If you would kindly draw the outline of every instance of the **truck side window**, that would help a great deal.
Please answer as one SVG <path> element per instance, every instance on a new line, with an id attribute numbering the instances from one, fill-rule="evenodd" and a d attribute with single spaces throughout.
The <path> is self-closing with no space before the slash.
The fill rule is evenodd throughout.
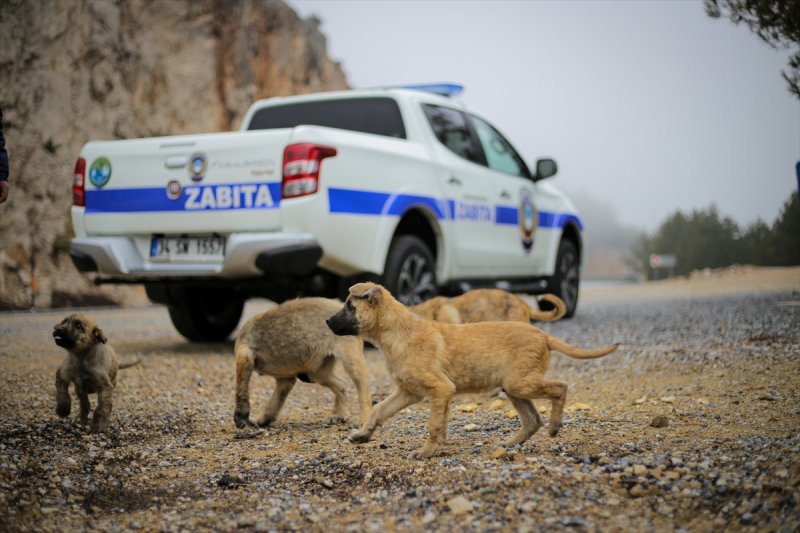
<path id="1" fill-rule="evenodd" d="M 313 101 L 270 106 L 259 109 L 253 115 L 247 129 L 256 130 L 291 128 L 301 125 L 315 125 L 404 139 L 406 134 L 402 117 L 396 101 L 390 98 L 378 97 L 369 98 L 348 98 Z"/>
<path id="2" fill-rule="evenodd" d="M 483 149 L 488 166 L 494 170 L 508 174 L 521 177 L 529 177 L 529 173 L 526 166 L 521 158 L 507 140 L 493 127 L 478 117 L 470 116 Z"/>
<path id="3" fill-rule="evenodd" d="M 423 109 L 430 125 L 438 141 L 458 156 L 482 165 L 480 154 L 468 124 L 466 117 L 463 112 L 449 108 L 427 104 L 423 104 Z"/>

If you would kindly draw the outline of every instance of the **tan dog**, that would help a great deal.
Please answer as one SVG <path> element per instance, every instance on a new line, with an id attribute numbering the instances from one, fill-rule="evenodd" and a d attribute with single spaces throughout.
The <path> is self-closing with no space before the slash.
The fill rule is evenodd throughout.
<path id="1" fill-rule="evenodd" d="M 506 444 L 511 445 L 523 443 L 537 431 L 544 422 L 530 399 L 549 398 L 552 405 L 549 427 L 550 435 L 556 436 L 561 426 L 567 388 L 565 383 L 546 380 L 544 376 L 549 364 L 551 349 L 579 359 L 597 358 L 613 352 L 617 345 L 589 350 L 577 348 L 553 337 L 533 326 L 514 322 L 491 322 L 457 325 L 426 320 L 412 313 L 381 286 L 370 283 L 360 283 L 351 287 L 344 307 L 326 322 L 337 335 L 360 335 L 375 345 L 385 354 L 387 366 L 396 388 L 388 397 L 374 407 L 366 424 L 350 435 L 350 440 L 357 443 L 368 442 L 376 428 L 400 410 L 427 397 L 431 406 L 429 437 L 424 446 L 411 454 L 411 458 L 426 458 L 435 455 L 445 442 L 447 413 L 453 394 L 485 391 L 501 386 L 520 415 L 521 428 Z"/>
<path id="2" fill-rule="evenodd" d="M 92 418 L 91 433 L 97 433 L 106 430 L 112 407 L 117 370 L 138 364 L 139 360 L 122 365 L 118 364 L 113 348 L 107 344 L 107 339 L 102 331 L 91 318 L 84 314 L 72 314 L 54 327 L 53 336 L 56 344 L 68 350 L 68 355 L 56 373 L 56 414 L 63 418 L 69 416 L 71 409 L 71 401 L 69 391 L 70 383 L 74 384 L 74 389 L 79 401 L 80 408 L 77 418 L 84 425 L 88 423 L 88 416 L 90 409 L 89 394 L 97 393 L 97 406 Z"/>
<path id="3" fill-rule="evenodd" d="M 236 368 L 236 400 L 234 416 L 235 425 L 240 428 L 253 424 L 250 420 L 249 384 L 253 370 L 276 379 L 275 389 L 262 415 L 255 423 L 260 426 L 267 426 L 274 421 L 297 380 L 317 383 L 330 389 L 335 395 L 331 421 L 343 422 L 346 385 L 338 371 L 339 361 L 354 384 L 358 394 L 361 424 L 366 422 L 372 403 L 363 351 L 363 340 L 354 336 L 337 337 L 325 326 L 325 319 L 341 307 L 341 302 L 320 298 L 305 298 L 286 302 L 249 320 L 238 334 L 235 346 Z"/>
<path id="4" fill-rule="evenodd" d="M 479 322 L 504 321 L 514 321 L 528 323 L 534 320 L 539 321 L 554 321 L 563 317 L 566 312 L 566 306 L 562 299 L 552 294 L 547 294 L 537 297 L 537 301 L 544 301 L 552 304 L 555 308 L 547 312 L 532 308 L 527 302 L 517 295 L 500 289 L 476 289 L 455 297 L 449 298 L 440 296 L 432 298 L 422 303 L 408 308 L 413 312 L 425 318 L 442 322 L 457 324 Z"/>

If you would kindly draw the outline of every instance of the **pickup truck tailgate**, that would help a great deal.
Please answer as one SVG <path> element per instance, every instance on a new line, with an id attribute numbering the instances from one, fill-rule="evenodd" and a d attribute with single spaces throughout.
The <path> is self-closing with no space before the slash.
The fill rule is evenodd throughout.
<path id="1" fill-rule="evenodd" d="M 239 231 L 273 231 L 281 228 L 280 195 L 283 149 L 292 133 L 289 129 L 253 132 L 235 132 L 128 140 L 91 142 L 85 145 L 81 155 L 86 164 L 85 197 L 82 226 L 86 235 L 203 234 L 221 234 Z"/>

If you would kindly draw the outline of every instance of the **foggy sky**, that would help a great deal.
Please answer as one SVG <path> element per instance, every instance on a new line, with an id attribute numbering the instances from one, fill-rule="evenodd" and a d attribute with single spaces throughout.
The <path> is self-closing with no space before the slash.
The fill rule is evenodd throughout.
<path id="1" fill-rule="evenodd" d="M 717 205 L 720 212 L 744 226 L 759 218 L 771 224 L 792 191 L 798 191 L 794 168 L 800 157 L 800 102 L 789 93 L 780 74 L 790 52 L 771 49 L 746 27 L 707 17 L 701 1 L 575 1 L 563 2 L 495 1 L 288 0 L 303 18 L 317 13 L 328 38 L 329 56 L 341 63 L 353 88 L 445 81 L 462 83 L 467 87 L 461 99 L 504 132 L 529 163 L 542 156 L 553 156 L 561 168 L 553 183 L 564 190 L 612 206 L 621 223 L 652 232 L 671 212 Z"/>

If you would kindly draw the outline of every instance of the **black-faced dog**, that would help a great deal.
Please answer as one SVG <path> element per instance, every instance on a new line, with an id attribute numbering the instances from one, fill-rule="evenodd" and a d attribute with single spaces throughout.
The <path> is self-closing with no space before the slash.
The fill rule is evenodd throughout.
<path id="1" fill-rule="evenodd" d="M 372 409 L 367 423 L 349 437 L 351 441 L 361 443 L 369 441 L 377 427 L 400 410 L 425 398 L 430 400 L 431 412 L 428 440 L 423 447 L 411 453 L 412 458 L 428 458 L 438 453 L 445 442 L 448 410 L 454 394 L 482 392 L 501 386 L 517 410 L 522 427 L 506 444 L 522 444 L 542 426 L 543 422 L 531 399 L 548 398 L 552 405 L 549 426 L 550 436 L 556 436 L 562 424 L 562 414 L 566 398 L 567 384 L 544 378 L 550 359 L 550 351 L 554 350 L 574 358 L 588 359 L 601 357 L 614 351 L 617 345 L 594 349 L 581 349 L 560 340 L 531 325 L 517 322 L 485 322 L 466 324 L 451 324 L 428 320 L 412 313 L 381 286 L 371 283 L 360 283 L 351 287 L 344 307 L 326 322 L 336 335 L 359 335 L 379 348 L 386 357 L 386 364 L 396 389 Z"/>

